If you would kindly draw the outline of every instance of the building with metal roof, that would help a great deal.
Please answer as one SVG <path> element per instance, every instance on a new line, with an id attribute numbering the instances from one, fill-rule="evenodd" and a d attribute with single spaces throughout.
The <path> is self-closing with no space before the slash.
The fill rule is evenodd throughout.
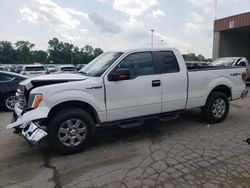
<path id="1" fill-rule="evenodd" d="M 245 13 L 216 20 L 215 19 L 214 26 L 214 31 L 213 52 L 213 58 L 225 57 L 232 56 L 243 57 L 247 57 L 249 61 L 250 59 L 250 12 L 246 12 L 248 13 Z"/>

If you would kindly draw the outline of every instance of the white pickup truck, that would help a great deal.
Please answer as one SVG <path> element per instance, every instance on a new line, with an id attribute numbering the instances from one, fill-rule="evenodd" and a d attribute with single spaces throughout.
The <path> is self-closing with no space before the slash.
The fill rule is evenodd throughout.
<path id="1" fill-rule="evenodd" d="M 96 126 L 115 125 L 123 127 L 128 127 L 141 125 L 146 118 L 158 118 L 161 120 L 166 120 L 177 118 L 179 113 L 187 109 L 199 107 L 206 121 L 210 123 L 218 123 L 223 121 L 227 116 L 229 109 L 229 101 L 246 97 L 247 93 L 246 86 L 246 68 L 242 67 L 200 67 L 196 65 L 187 67 L 183 58 L 178 50 L 170 48 L 162 48 L 160 49 L 143 49 L 118 52 L 109 52 L 102 54 L 82 69 L 79 73 L 73 74 L 60 74 L 48 75 L 29 79 L 20 83 L 20 86 L 16 94 L 18 101 L 15 107 L 12 123 L 7 126 L 8 129 L 13 128 L 15 129 L 14 133 L 22 135 L 30 142 L 34 144 L 47 135 L 50 143 L 55 150 L 62 153 L 73 153 L 81 151 L 94 139 Z"/>

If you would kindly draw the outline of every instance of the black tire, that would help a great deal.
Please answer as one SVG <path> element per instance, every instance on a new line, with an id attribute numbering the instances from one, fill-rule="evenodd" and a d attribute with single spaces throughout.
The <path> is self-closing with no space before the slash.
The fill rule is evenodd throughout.
<path id="1" fill-rule="evenodd" d="M 95 124 L 92 118 L 88 113 L 83 110 L 76 108 L 71 108 L 69 109 L 63 110 L 54 115 L 53 116 L 49 121 L 48 126 L 48 135 L 50 144 L 54 150 L 61 154 L 71 154 L 80 152 L 86 148 L 92 141 L 94 139 L 95 133 Z M 76 119 L 81 120 L 84 125 L 87 129 L 85 138 L 79 145 L 73 146 L 66 146 L 64 142 L 64 145 L 59 139 L 59 130 L 64 123 L 68 120 L 73 120 L 71 119 Z"/>
<path id="2" fill-rule="evenodd" d="M 11 109 L 6 105 L 7 98 L 8 99 L 11 97 L 15 97 L 15 93 L 9 93 L 7 94 L 3 97 L 2 104 L 3 105 L 1 105 L 3 110 L 6 111 L 13 111 L 14 109 L 15 108 Z"/>
<path id="3" fill-rule="evenodd" d="M 223 93 L 219 92 L 212 92 L 209 96 L 205 105 L 201 110 L 203 117 L 208 123 L 219 123 L 223 121 L 227 117 L 229 110 L 230 106 L 228 97 Z M 223 101 L 224 101 L 225 106 L 225 110 L 220 111 L 216 117 L 216 114 L 218 110 L 221 110 L 221 106 L 220 109 L 218 109 L 213 106 L 214 105 L 216 106 L 215 102 L 221 99 Z M 215 113 L 214 111 L 215 109 Z"/>

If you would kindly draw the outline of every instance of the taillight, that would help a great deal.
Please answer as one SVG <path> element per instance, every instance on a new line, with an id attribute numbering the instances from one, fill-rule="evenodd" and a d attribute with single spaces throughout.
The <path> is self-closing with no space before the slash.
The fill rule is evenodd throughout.
<path id="1" fill-rule="evenodd" d="M 26 72 L 22 72 L 23 75 L 26 75 Z"/>
<path id="2" fill-rule="evenodd" d="M 247 79 L 247 74 L 248 73 L 244 72 L 242 74 L 242 81 L 243 79 L 246 83 Z"/>

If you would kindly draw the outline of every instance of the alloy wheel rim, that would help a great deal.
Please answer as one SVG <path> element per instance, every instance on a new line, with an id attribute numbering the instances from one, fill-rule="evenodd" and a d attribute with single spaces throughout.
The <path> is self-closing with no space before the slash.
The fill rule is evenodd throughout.
<path id="1" fill-rule="evenodd" d="M 212 106 L 212 112 L 214 117 L 218 118 L 222 118 L 224 115 L 226 111 L 226 105 L 225 101 L 221 98 L 219 98 L 215 100 Z"/>
<path id="2" fill-rule="evenodd" d="M 10 96 L 6 99 L 5 103 L 6 107 L 10 110 L 14 110 L 16 102 L 17 102 L 17 100 L 15 96 Z"/>
<path id="3" fill-rule="evenodd" d="M 71 147 L 77 146 L 83 142 L 86 138 L 87 133 L 87 129 L 86 125 L 82 120 L 78 119 L 69 119 L 61 124 L 58 131 L 58 138 L 61 143 L 66 146 Z"/>

